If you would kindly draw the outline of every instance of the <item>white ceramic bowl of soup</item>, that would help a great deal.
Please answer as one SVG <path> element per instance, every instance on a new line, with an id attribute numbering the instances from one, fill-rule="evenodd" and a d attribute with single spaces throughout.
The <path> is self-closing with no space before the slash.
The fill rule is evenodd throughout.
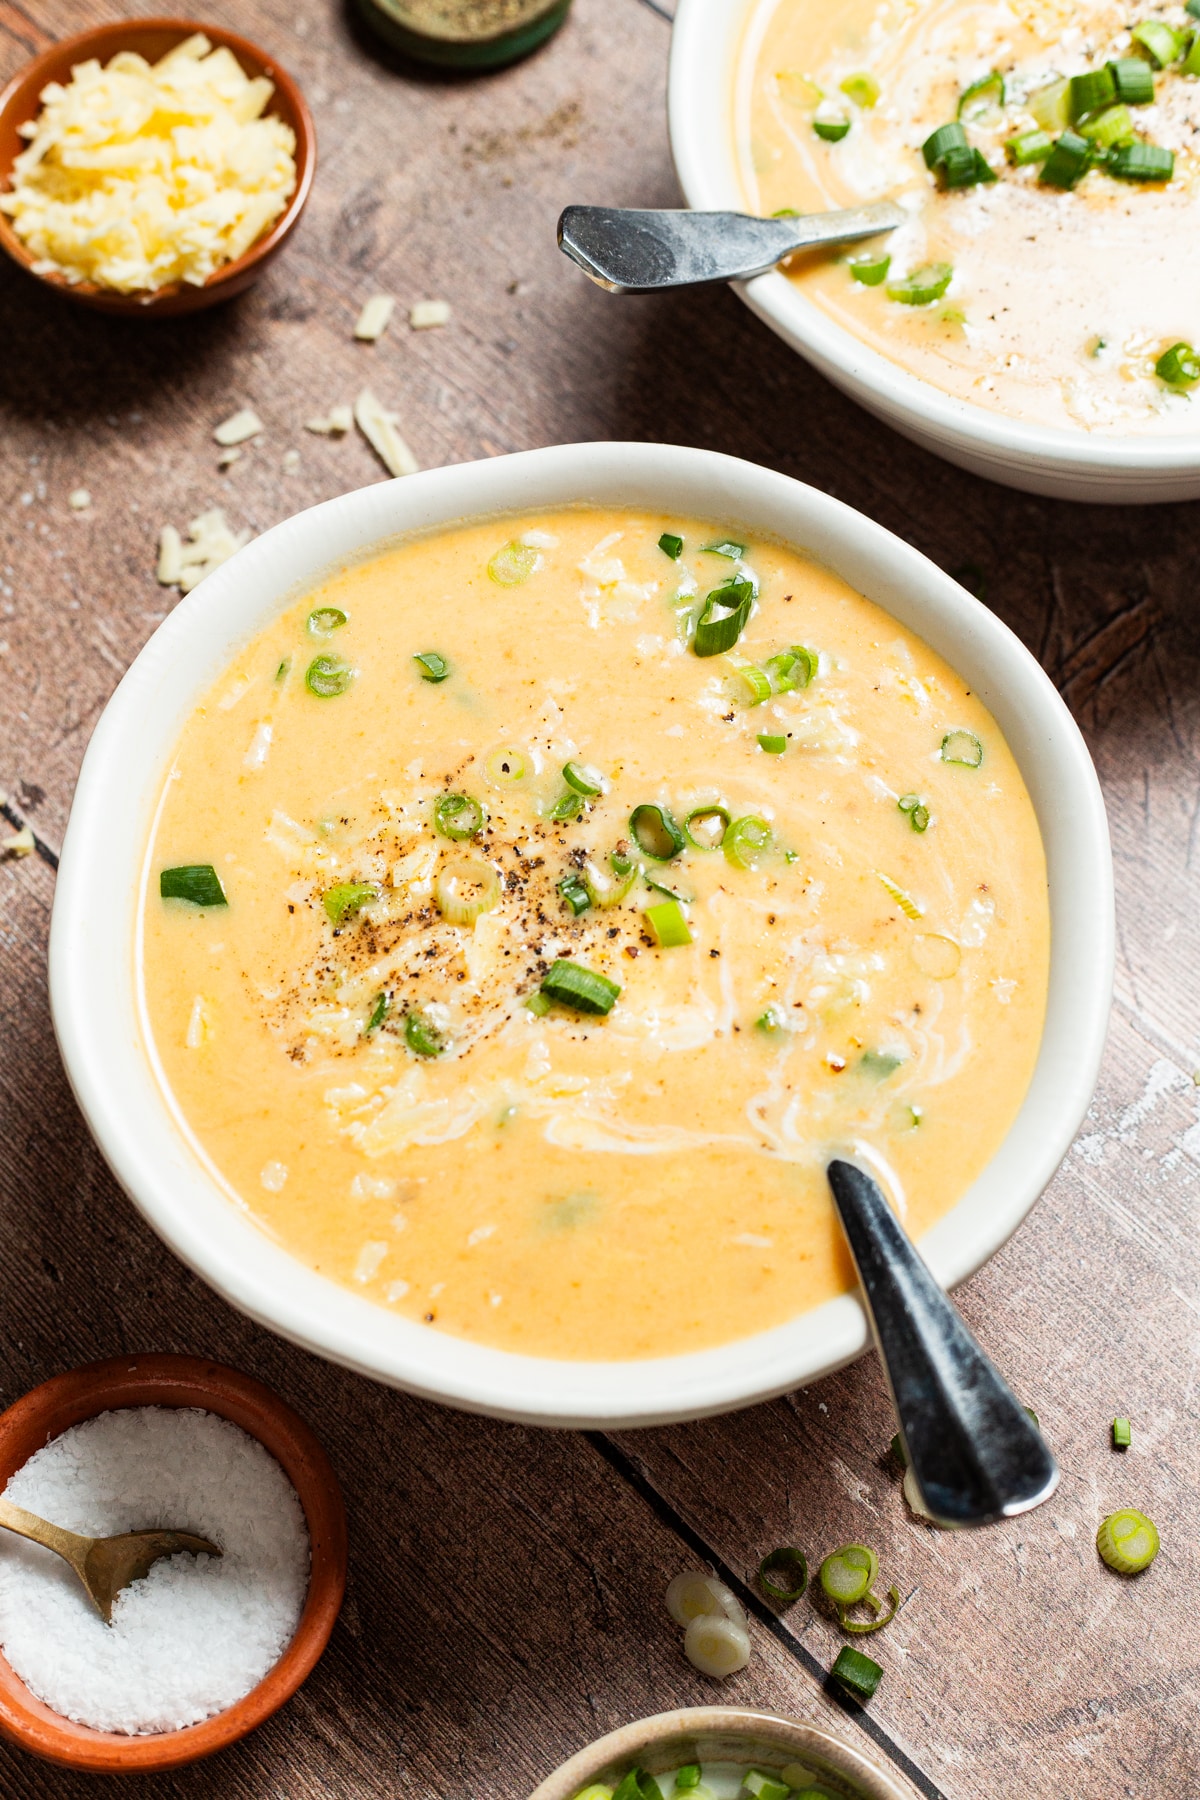
<path id="1" fill-rule="evenodd" d="M 735 286 L 745 304 L 836 386 L 908 438 L 975 473 L 1032 492 L 1088 502 L 1111 503 L 1181 501 L 1200 496 L 1200 430 L 1159 436 L 1062 429 L 1030 422 L 956 398 L 871 348 L 814 304 L 784 273 L 776 270 Z M 747 200 L 737 167 L 734 120 L 735 80 L 747 27 L 761 0 L 679 0 L 672 36 L 668 106 L 671 149 L 687 205 L 698 210 L 746 210 Z"/>
<path id="2" fill-rule="evenodd" d="M 135 941 L 144 848 L 182 724 L 241 647 L 330 570 L 401 537 L 492 515 L 580 504 L 652 508 L 725 522 L 802 549 L 923 639 L 972 685 L 1004 734 L 1030 794 L 1046 851 L 1052 941 L 1045 1026 L 1031 1085 L 999 1152 L 921 1244 L 937 1277 L 950 1288 L 980 1267 L 1022 1222 L 1066 1152 L 1091 1100 L 1106 1030 L 1113 969 L 1112 874 L 1104 805 L 1086 746 L 1060 697 L 1032 656 L 997 618 L 916 550 L 838 501 L 777 473 L 711 452 L 663 445 L 599 443 L 545 449 L 432 471 L 350 493 L 291 518 L 252 542 L 179 604 L 142 651 L 102 714 L 83 763 L 63 851 L 52 924 L 49 971 L 54 1019 L 67 1071 L 84 1114 L 118 1181 L 170 1247 L 231 1303 L 291 1340 L 381 1381 L 469 1410 L 546 1425 L 623 1426 L 702 1417 L 787 1391 L 857 1358 L 869 1342 L 860 1301 L 846 1293 L 772 1329 L 709 1349 L 636 1361 L 582 1362 L 521 1355 L 426 1329 L 304 1266 L 232 1203 L 186 1138 L 154 1073 L 140 1023 Z"/>

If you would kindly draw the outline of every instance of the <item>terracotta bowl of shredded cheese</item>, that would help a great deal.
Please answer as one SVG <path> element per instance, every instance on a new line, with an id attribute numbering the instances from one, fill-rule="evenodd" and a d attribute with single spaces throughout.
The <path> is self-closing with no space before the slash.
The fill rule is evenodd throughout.
<path id="1" fill-rule="evenodd" d="M 267 53 L 233 32 L 180 19 L 160 18 L 105 25 L 63 40 L 27 65 L 0 95 L 0 245 L 29 273 L 85 305 L 116 314 L 171 316 L 204 308 L 233 296 L 255 280 L 295 226 L 307 199 L 315 170 L 316 142 L 312 119 L 296 84 Z"/>
<path id="2" fill-rule="evenodd" d="M 84 1422 L 128 1408 L 192 1408 L 232 1423 L 261 1444 L 283 1471 L 304 1514 L 310 1557 L 307 1593 L 292 1639 L 262 1679 L 241 1699 L 195 1724 L 146 1736 L 93 1729 L 50 1709 L 25 1684 L 0 1653 L 0 1735 L 50 1762 L 91 1773 L 144 1774 L 182 1766 L 227 1747 L 263 1723 L 294 1694 L 322 1656 L 340 1609 L 346 1580 L 347 1542 L 344 1506 L 334 1470 L 313 1432 L 276 1394 L 255 1379 L 216 1362 L 179 1354 L 127 1355 L 78 1368 L 48 1380 L 0 1414 L 0 1489 L 45 1445 Z"/>

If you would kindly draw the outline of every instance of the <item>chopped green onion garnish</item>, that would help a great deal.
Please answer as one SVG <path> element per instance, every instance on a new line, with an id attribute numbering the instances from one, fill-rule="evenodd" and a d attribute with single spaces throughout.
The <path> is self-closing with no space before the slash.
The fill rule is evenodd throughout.
<path id="1" fill-rule="evenodd" d="M 1059 78 L 1034 92 L 1027 101 L 1028 110 L 1042 129 L 1050 133 L 1060 130 L 1069 123 L 1069 81 L 1065 78 Z"/>
<path id="2" fill-rule="evenodd" d="M 1106 65 L 1070 78 L 1068 92 L 1068 117 L 1073 125 L 1114 103 L 1117 97 L 1115 77 L 1110 67 Z"/>
<path id="3" fill-rule="evenodd" d="M 938 167 L 942 184 L 948 189 L 959 189 L 996 181 L 998 177 L 981 150 L 976 148 L 964 150 L 951 150 L 942 160 Z"/>
<path id="4" fill-rule="evenodd" d="M 538 550 L 534 546 L 514 540 L 504 546 L 494 554 L 487 565 L 490 578 L 499 585 L 508 587 L 522 584 L 536 571 L 540 559 Z"/>
<path id="5" fill-rule="evenodd" d="M 408 1013 L 405 1020 L 404 1034 L 406 1046 L 416 1055 L 431 1057 L 439 1055 L 445 1047 L 443 1038 L 424 1014 L 415 1010 Z"/>
<path id="6" fill-rule="evenodd" d="M 866 1621 L 856 1620 L 849 1617 L 845 1607 L 838 1607 L 840 1629 L 849 1633 L 861 1635 L 873 1633 L 882 1629 L 894 1619 L 899 1608 L 900 1599 L 898 1588 L 894 1585 L 887 1590 L 888 1610 L 884 1613 L 878 1611 L 879 1603 L 873 1596 L 866 1596 L 866 1602 L 876 1610 L 876 1616 Z"/>
<path id="7" fill-rule="evenodd" d="M 828 1598 L 841 1605 L 852 1605 L 864 1599 L 870 1591 L 878 1575 L 878 1557 L 871 1547 L 858 1544 L 848 1544 L 831 1553 L 821 1562 L 819 1574 L 821 1588 Z"/>
<path id="8" fill-rule="evenodd" d="M 560 959 L 553 964 L 541 983 L 541 992 L 552 1000 L 588 1014 L 606 1015 L 610 1011 L 621 991 L 620 985 L 600 974 L 566 959 Z"/>
<path id="9" fill-rule="evenodd" d="M 706 597 L 695 626 L 692 647 L 697 656 L 706 657 L 725 652 L 733 648 L 747 623 L 755 595 L 755 585 L 748 579 L 734 577 L 710 592 Z"/>
<path id="10" fill-rule="evenodd" d="M 1128 1449 L 1131 1445 L 1131 1423 L 1127 1417 L 1118 1416 L 1113 1419 L 1112 1426 L 1112 1441 L 1115 1448 Z"/>
<path id="11" fill-rule="evenodd" d="M 876 877 L 905 915 L 913 921 L 919 920 L 923 915 L 923 908 L 909 893 L 884 872 L 875 870 Z"/>
<path id="12" fill-rule="evenodd" d="M 274 679 L 277 684 L 281 684 L 285 681 L 291 666 L 291 658 L 285 657 L 279 663 L 276 670 Z"/>
<path id="13" fill-rule="evenodd" d="M 435 651 L 415 654 L 413 659 L 420 666 L 422 678 L 433 683 L 439 683 L 448 677 L 451 669 L 446 659 Z"/>
<path id="14" fill-rule="evenodd" d="M 319 697 L 330 697 L 344 694 L 353 682 L 356 673 L 342 659 L 325 654 L 313 659 L 306 670 L 305 683 L 310 692 Z"/>
<path id="15" fill-rule="evenodd" d="M 760 1588 L 769 1599 L 783 1605 L 790 1605 L 802 1596 L 808 1586 L 808 1566 L 804 1553 L 794 1546 L 780 1546 L 766 1555 L 760 1564 L 758 1575 Z"/>
<path id="16" fill-rule="evenodd" d="M 487 812 L 482 803 L 472 797 L 459 793 L 452 793 L 439 797 L 434 806 L 434 825 L 437 833 L 456 842 L 463 842 L 477 835 L 482 830 L 487 819 Z"/>
<path id="17" fill-rule="evenodd" d="M 383 1023 L 387 1015 L 390 1004 L 389 994 L 383 990 L 377 997 L 364 1029 L 367 1034 L 377 1030 Z"/>
<path id="18" fill-rule="evenodd" d="M 727 860 L 735 867 L 742 869 L 751 869 L 756 867 L 758 859 L 770 849 L 772 841 L 771 827 L 766 821 L 756 815 L 746 815 L 729 825 L 721 842 Z"/>
<path id="19" fill-rule="evenodd" d="M 1158 1553 L 1160 1544 L 1157 1528 L 1147 1515 L 1136 1509 L 1124 1508 L 1107 1517 L 1098 1529 L 1096 1541 L 1099 1554 L 1109 1567 L 1123 1574 L 1135 1574 L 1148 1567 Z"/>
<path id="20" fill-rule="evenodd" d="M 757 737 L 758 746 L 765 753 L 772 755 L 780 755 L 786 751 L 787 743 L 787 735 L 760 733 Z"/>
<path id="21" fill-rule="evenodd" d="M 1005 105 L 1006 91 L 1003 75 L 998 71 L 994 70 L 967 87 L 960 97 L 957 112 L 958 120 L 970 122 L 982 121 L 997 112 Z"/>
<path id="22" fill-rule="evenodd" d="M 868 1700 L 874 1695 L 882 1678 L 883 1668 L 870 1658 L 847 1646 L 840 1651 L 831 1671 L 832 1677 L 859 1699 Z"/>
<path id="23" fill-rule="evenodd" d="M 508 746 L 491 753 L 485 761 L 485 770 L 490 780 L 496 785 L 502 787 L 515 787 L 524 782 L 531 772 L 531 763 L 520 751 Z"/>
<path id="24" fill-rule="evenodd" d="M 772 690 L 775 694 L 806 688 L 819 672 L 819 657 L 817 653 L 803 646 L 793 645 L 786 650 L 769 657 L 762 666 L 770 679 Z"/>
<path id="25" fill-rule="evenodd" d="M 603 792 L 604 777 L 600 771 L 589 765 L 569 761 L 563 766 L 562 773 L 567 785 L 583 796 L 592 797 L 599 796 Z"/>
<path id="26" fill-rule="evenodd" d="M 669 533 L 663 533 L 658 540 L 658 546 L 671 560 L 678 560 L 682 553 L 684 545 L 683 537 Z"/>
<path id="27" fill-rule="evenodd" d="M 848 118 L 835 116 L 820 117 L 816 116 L 813 121 L 813 129 L 817 136 L 828 142 L 839 142 L 849 133 L 851 122 Z"/>
<path id="28" fill-rule="evenodd" d="M 928 810 L 921 801 L 918 795 L 908 794 L 901 797 L 898 802 L 898 809 L 908 816 L 912 829 L 918 832 L 924 832 L 928 827 L 930 816 Z"/>
<path id="29" fill-rule="evenodd" d="M 750 1769 L 743 1778 L 743 1791 L 755 1800 L 788 1800 L 791 1791 L 788 1783 L 759 1770 Z"/>
<path id="30" fill-rule="evenodd" d="M 868 72 L 858 72 L 846 78 L 839 84 L 841 92 L 855 104 L 865 109 L 872 109 L 877 103 L 881 92 L 878 82 Z"/>
<path id="31" fill-rule="evenodd" d="M 923 265 L 905 277 L 888 283 L 886 290 L 889 298 L 900 303 L 910 305 L 924 305 L 940 299 L 946 292 L 953 275 L 952 265 L 942 262 L 937 262 Z"/>
<path id="32" fill-rule="evenodd" d="M 670 862 L 686 848 L 685 837 L 669 811 L 657 804 L 643 803 L 634 809 L 630 817 L 630 830 L 635 841 L 644 854 L 659 862 Z"/>
<path id="33" fill-rule="evenodd" d="M 943 762 L 977 769 L 983 761 L 984 753 L 982 744 L 978 737 L 966 730 L 959 729 L 946 733 L 941 742 L 940 755 Z"/>
<path id="34" fill-rule="evenodd" d="M 1194 77 L 1200 75 L 1200 32 L 1196 32 L 1192 37 L 1188 51 L 1181 65 L 1181 73 Z"/>
<path id="35" fill-rule="evenodd" d="M 891 255 L 873 255 L 869 255 L 851 259 L 848 264 L 852 278 L 861 284 L 873 287 L 883 283 L 891 264 Z"/>
<path id="36" fill-rule="evenodd" d="M 754 664 L 746 663 L 734 668 L 730 676 L 729 688 L 734 698 L 748 706 L 758 705 L 770 698 L 773 690 L 771 679 L 766 670 Z"/>
<path id="37" fill-rule="evenodd" d="M 1134 137 L 1134 121 L 1127 105 L 1117 104 L 1109 107 L 1080 125 L 1080 133 L 1102 150 L 1110 149 L 1118 145 L 1131 142 Z"/>
<path id="38" fill-rule="evenodd" d="M 717 555 L 730 560 L 740 560 L 745 554 L 746 546 L 733 540 L 720 540 L 701 547 L 703 553 Z"/>
<path id="39" fill-rule="evenodd" d="M 347 918 L 360 909 L 378 899 L 380 890 L 377 884 L 366 882 L 352 882 L 337 885 L 326 891 L 322 898 L 325 910 L 334 928 L 339 927 Z"/>
<path id="40" fill-rule="evenodd" d="M 684 911 L 678 899 L 671 897 L 644 909 L 643 915 L 659 947 L 681 947 L 689 944 L 693 941 Z"/>
<path id="41" fill-rule="evenodd" d="M 550 811 L 550 817 L 556 821 L 567 822 L 576 820 L 582 815 L 584 808 L 584 799 L 581 793 L 569 788 L 555 803 Z"/>
<path id="42" fill-rule="evenodd" d="M 1120 179 L 1151 182 L 1170 181 L 1174 172 L 1174 152 L 1164 147 L 1139 141 L 1121 146 L 1112 153 L 1107 163 L 1108 173 Z"/>
<path id="43" fill-rule="evenodd" d="M 1184 10 L 1192 17 L 1196 18 L 1200 18 L 1200 0 L 1185 0 Z"/>
<path id="44" fill-rule="evenodd" d="M 730 823 L 730 814 L 722 805 L 706 804 L 693 809 L 684 820 L 683 831 L 688 843 L 698 850 L 715 850 L 721 848 Z"/>
<path id="45" fill-rule="evenodd" d="M 763 1031 L 766 1035 L 773 1035 L 783 1028 L 785 1021 L 781 1009 L 774 1006 L 769 1006 L 755 1021 L 756 1029 Z"/>
<path id="46" fill-rule="evenodd" d="M 582 873 L 582 879 L 593 904 L 599 908 L 606 909 L 617 904 L 626 897 L 637 878 L 639 870 L 635 859 L 613 853 L 609 859 L 611 874 L 603 872 L 591 860 L 585 864 Z"/>
<path id="47" fill-rule="evenodd" d="M 307 618 L 306 627 L 310 635 L 317 637 L 326 637 L 348 623 L 348 616 L 342 609 L 335 607 L 323 607 L 312 610 Z"/>
<path id="48" fill-rule="evenodd" d="M 702 1771 L 699 1764 L 683 1765 L 677 1770 L 674 1784 L 677 1791 L 687 1791 L 695 1788 L 700 1784 Z"/>
<path id="49" fill-rule="evenodd" d="M 908 1465 L 908 1460 L 900 1434 L 896 1432 L 891 1439 L 890 1448 L 891 1453 L 899 1465 L 906 1469 Z"/>
<path id="50" fill-rule="evenodd" d="M 1116 99 L 1131 106 L 1151 104 L 1154 99 L 1154 84 L 1152 72 L 1145 60 L 1139 57 L 1116 59 L 1107 65 L 1113 76 Z"/>
<path id="51" fill-rule="evenodd" d="M 1008 160 L 1016 166 L 1024 166 L 1044 161 L 1053 148 L 1053 140 L 1048 133 L 1039 128 L 1023 132 L 1005 142 L 1005 152 Z"/>
<path id="52" fill-rule="evenodd" d="M 922 153 L 927 167 L 932 173 L 950 150 L 969 148 L 966 132 L 962 125 L 956 121 L 937 127 L 922 144 Z"/>
<path id="53" fill-rule="evenodd" d="M 1057 139 L 1049 156 L 1042 166 L 1039 177 L 1041 183 L 1065 190 L 1073 187 L 1089 169 L 1092 159 L 1092 147 L 1086 138 L 1068 129 Z"/>
<path id="54" fill-rule="evenodd" d="M 1181 53 L 1183 46 L 1180 34 L 1161 21 L 1149 20 L 1138 24 L 1131 30 L 1131 37 L 1147 54 L 1154 68 L 1163 68 L 1176 59 Z"/>
<path id="55" fill-rule="evenodd" d="M 573 1800 L 614 1800 L 614 1790 L 609 1786 L 599 1783 L 595 1783 L 582 1790 L 575 1796 Z"/>
<path id="56" fill-rule="evenodd" d="M 891 1052 L 872 1049 L 867 1049 L 860 1058 L 858 1065 L 859 1070 L 879 1081 L 885 1080 L 903 1065 L 904 1057 Z"/>
<path id="57" fill-rule="evenodd" d="M 578 874 L 572 873 L 560 880 L 557 885 L 558 891 L 574 916 L 578 916 L 591 906 L 591 897 L 584 882 Z"/>
<path id="58" fill-rule="evenodd" d="M 1040 1429 L 1038 1416 L 1032 1408 L 1026 1406 L 1023 1409 L 1035 1427 Z"/>
<path id="59" fill-rule="evenodd" d="M 553 1003 L 550 997 L 539 989 L 526 1002 L 526 1009 L 536 1016 L 545 1016 L 551 1009 Z"/>
<path id="60" fill-rule="evenodd" d="M 185 865 L 163 870 L 160 874 L 160 897 L 164 899 L 180 899 L 202 907 L 224 906 L 228 904 L 222 884 L 213 866 L 209 865 Z"/>
<path id="61" fill-rule="evenodd" d="M 461 859 L 443 864 L 434 882 L 434 899 L 443 916 L 452 924 L 462 926 L 473 925 L 481 915 L 495 907 L 502 894 L 500 878 L 493 866 L 481 860 Z"/>

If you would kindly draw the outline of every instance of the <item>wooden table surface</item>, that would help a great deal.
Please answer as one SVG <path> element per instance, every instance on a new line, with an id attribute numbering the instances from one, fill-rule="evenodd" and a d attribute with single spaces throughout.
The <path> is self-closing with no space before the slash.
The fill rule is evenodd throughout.
<path id="1" fill-rule="evenodd" d="M 302 82 L 317 120 L 322 160 L 306 220 L 260 286 L 223 310 L 155 327 L 107 320 L 64 304 L 5 265 L 1 270 L 0 776 L 9 818 L 36 831 L 37 855 L 0 864 L 0 1402 L 57 1371 L 106 1354 L 158 1348 L 215 1355 L 267 1378 L 314 1424 L 335 1459 L 352 1517 L 352 1570 L 347 1605 L 322 1665 L 281 1716 L 213 1763 L 123 1786 L 131 1800 L 520 1799 L 567 1754 L 606 1729 L 659 1708 L 723 1698 L 832 1721 L 906 1772 L 919 1793 L 958 1800 L 1166 1800 L 1200 1791 L 1200 1557 L 1198 1553 L 1200 1282 L 1195 1193 L 1200 1150 L 1200 604 L 1195 507 L 1096 510 L 1024 496 L 977 480 L 910 446 L 833 391 L 726 292 L 620 301 L 591 288 L 555 251 L 554 222 L 567 201 L 664 204 L 676 199 L 663 118 L 670 7 L 651 0 L 579 0 L 563 33 L 527 64 L 472 82 L 426 76 L 377 55 L 337 0 L 205 0 L 201 11 L 267 45 Z M 728 1419 L 622 1436 L 541 1433 L 452 1414 L 321 1363 L 234 1314 L 165 1250 L 114 1185 L 75 1109 L 56 1052 L 46 1000 L 45 954 L 55 863 L 81 755 L 107 695 L 174 598 L 154 584 L 156 532 L 216 504 L 253 530 L 382 474 L 362 440 L 317 440 L 301 426 L 367 381 L 394 410 L 423 465 L 596 437 L 675 440 L 743 455 L 825 488 L 909 540 L 948 570 L 982 570 L 988 602 L 1040 657 L 1088 736 L 1111 810 L 1118 891 L 1118 994 L 1100 1090 L 1082 1136 L 1025 1228 L 959 1295 L 967 1318 L 1039 1416 L 1063 1463 L 1061 1493 L 1032 1517 L 970 1537 L 934 1533 L 907 1516 L 886 1450 L 893 1427 L 873 1357 L 819 1385 Z M 832 1698 L 823 1683 L 840 1640 L 806 1600 L 777 1619 L 745 1586 L 765 1549 L 793 1541 L 818 1554 L 847 1538 L 872 1540 L 906 1604 L 875 1648 L 886 1677 L 867 1715 Z M 668 1577 L 702 1560 L 738 1587 L 753 1615 L 751 1666 L 718 1689 L 688 1667 L 662 1605 Z M 167 10 L 152 0 L 0 0 L 0 71 L 5 77 L 54 38 L 110 17 Z M 1142 1505 L 1159 1521 L 1164 1549 L 1152 1572 L 1130 1583 L 1107 1573 L 1092 1547 L 1098 1518 L 1120 1502 Z M 412 334 L 403 319 L 373 348 L 351 340 L 358 304 L 375 290 L 452 303 L 448 329 Z M 0 1792 L 9 1800 L 76 1800 L 95 1785 L 0 1747 Z M 211 427 L 241 404 L 255 405 L 268 429 L 231 472 L 218 474 Z M 1122 1458 L 1107 1443 L 1114 1412 L 1133 1417 L 1135 1447 Z M 67 509 L 77 486 L 94 495 L 89 513 Z"/>

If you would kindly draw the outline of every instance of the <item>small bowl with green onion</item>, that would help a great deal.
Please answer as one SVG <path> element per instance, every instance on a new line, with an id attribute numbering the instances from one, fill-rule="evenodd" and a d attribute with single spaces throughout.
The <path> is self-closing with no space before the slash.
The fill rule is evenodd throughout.
<path id="1" fill-rule="evenodd" d="M 627 1725 L 600 1738 L 570 1758 L 536 1788 L 529 1800 L 729 1800 L 916 1800 L 916 1792 L 902 1773 L 824 1726 L 742 1708 L 714 1706 L 668 1711 Z"/>

